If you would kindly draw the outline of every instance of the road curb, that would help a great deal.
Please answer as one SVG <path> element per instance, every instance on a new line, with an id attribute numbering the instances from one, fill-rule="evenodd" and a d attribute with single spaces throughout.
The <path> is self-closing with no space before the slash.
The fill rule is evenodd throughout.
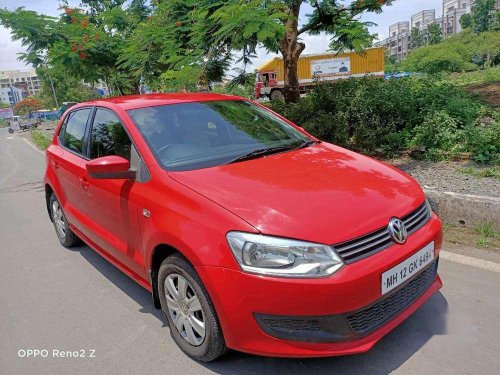
<path id="1" fill-rule="evenodd" d="M 500 230 L 500 198 L 494 197 L 465 194 L 450 192 L 444 192 L 428 189 L 424 189 L 433 209 L 445 223 L 456 225 L 460 225 L 468 227 L 475 227 L 489 223 L 493 226 L 495 230 Z"/>

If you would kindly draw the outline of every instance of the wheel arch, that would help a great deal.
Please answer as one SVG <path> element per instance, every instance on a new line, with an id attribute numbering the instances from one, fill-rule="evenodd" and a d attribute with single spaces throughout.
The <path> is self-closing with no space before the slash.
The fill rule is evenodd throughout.
<path id="1" fill-rule="evenodd" d="M 163 260 L 169 256 L 178 253 L 183 255 L 189 262 L 189 260 L 181 251 L 174 247 L 166 243 L 162 243 L 155 246 L 151 252 L 150 265 L 150 269 L 148 272 L 149 280 L 151 284 L 151 290 L 154 307 L 157 309 L 161 309 L 158 291 L 158 271 Z"/>
<path id="2" fill-rule="evenodd" d="M 53 222 L 52 211 L 51 213 L 50 203 L 51 195 L 54 194 L 55 194 L 54 191 L 50 185 L 51 184 L 46 183 L 45 186 L 45 194 L 46 206 L 49 217 L 52 222 Z"/>

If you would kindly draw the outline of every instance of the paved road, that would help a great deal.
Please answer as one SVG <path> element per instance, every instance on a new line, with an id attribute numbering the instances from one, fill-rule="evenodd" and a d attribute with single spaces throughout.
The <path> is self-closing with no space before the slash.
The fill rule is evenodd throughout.
<path id="1" fill-rule="evenodd" d="M 211 373 L 230 374 L 320 374 L 384 374 L 392 372 L 403 374 L 500 374 L 500 265 L 500 254 L 462 249 L 457 251 L 480 259 L 457 256 L 450 252 L 440 263 L 440 272 L 446 286 L 402 325 L 386 337 L 370 352 L 362 355 L 322 359 L 303 360 L 266 358 L 231 352 L 221 361 L 211 364 L 201 364 L 187 358 L 171 341 L 165 319 L 152 306 L 148 293 L 87 247 L 68 250 L 60 246 L 46 214 L 41 181 L 45 162 L 42 153 L 29 146 L 19 135 L 9 136 L 5 129 L 0 129 L 0 290 L 0 374 L 7 374 L 171 374 Z M 88 358 L 20 358 L 17 352 L 24 349 L 48 349 L 51 357 L 52 351 L 85 350 Z M 90 350 L 95 350 L 95 358 L 89 358 Z"/>

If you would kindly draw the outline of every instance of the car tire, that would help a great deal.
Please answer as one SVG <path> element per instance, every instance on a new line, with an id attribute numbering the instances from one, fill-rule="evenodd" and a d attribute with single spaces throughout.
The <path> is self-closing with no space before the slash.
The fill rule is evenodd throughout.
<path id="1" fill-rule="evenodd" d="M 282 90 L 278 89 L 275 89 L 271 91 L 270 95 L 270 99 L 271 101 L 282 100 L 284 99 L 284 96 Z"/>
<path id="2" fill-rule="evenodd" d="M 13 134 L 14 132 L 15 131 L 11 128 L 9 128 L 8 131 L 8 133 Z"/>
<path id="3" fill-rule="evenodd" d="M 183 352 L 189 356 L 199 361 L 208 362 L 215 360 L 225 354 L 227 350 L 222 331 L 214 306 L 204 286 L 191 263 L 180 254 L 175 254 L 166 258 L 160 266 L 158 274 L 158 292 L 162 310 L 168 321 L 172 338 Z M 203 324 L 204 330 L 200 328 Z"/>
<path id="4" fill-rule="evenodd" d="M 71 230 L 68 223 L 61 206 L 54 193 L 51 194 L 50 201 L 50 208 L 51 216 L 57 236 L 61 244 L 65 247 L 71 247 L 75 246 L 78 242 L 78 238 Z"/>

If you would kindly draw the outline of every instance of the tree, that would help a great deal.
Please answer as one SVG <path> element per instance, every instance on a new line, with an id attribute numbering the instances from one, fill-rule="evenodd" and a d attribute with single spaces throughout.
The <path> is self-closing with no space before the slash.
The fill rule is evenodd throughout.
<path id="1" fill-rule="evenodd" d="M 461 26 L 462 30 L 463 29 L 471 28 L 473 25 L 473 20 L 471 14 L 467 13 L 465 13 L 460 17 L 459 22 Z"/>
<path id="2" fill-rule="evenodd" d="M 57 106 L 54 98 L 54 94 L 52 90 L 52 83 L 60 106 L 64 102 L 80 102 L 89 100 L 98 97 L 98 92 L 88 84 L 84 84 L 82 80 L 68 75 L 63 71 L 57 69 L 45 67 L 39 67 L 37 70 L 37 76 L 42 80 L 40 90 L 37 94 L 37 98 L 42 102 L 45 108 L 53 108 Z"/>
<path id="3" fill-rule="evenodd" d="M 357 0 L 344 3 L 336 0 L 312 1 L 290 0 L 273 1 L 245 0 L 233 0 L 216 10 L 210 18 L 224 26 L 215 33 L 222 40 L 228 40 L 230 45 L 237 49 L 241 49 L 247 44 L 253 48 L 257 43 L 263 46 L 269 51 L 278 51 L 282 54 L 284 63 L 284 97 L 287 102 L 297 102 L 300 97 L 298 76 L 297 71 L 299 58 L 306 46 L 299 38 L 306 33 L 313 35 L 325 33 L 331 37 L 330 47 L 338 51 L 348 49 L 360 52 L 371 45 L 373 38 L 367 30 L 368 23 L 361 22 L 358 17 L 365 12 L 382 12 L 382 5 L 390 5 L 393 0 Z M 309 3 L 312 7 L 312 12 L 306 15 L 305 23 L 299 26 L 299 14 L 304 3 Z"/>
<path id="4" fill-rule="evenodd" d="M 31 116 L 33 111 L 34 111 L 38 110 L 42 108 L 42 102 L 34 97 L 32 96 L 31 96 L 26 98 L 15 104 L 13 108 L 14 112 L 18 115 L 28 114 L 30 118 Z"/>
<path id="5" fill-rule="evenodd" d="M 472 24 L 475 32 L 478 33 L 484 32 L 489 30 L 495 20 L 495 0 L 476 0 L 472 7 Z"/>
<path id="6" fill-rule="evenodd" d="M 27 48 L 27 52 L 20 55 L 20 59 L 37 67 L 48 67 L 64 72 L 69 76 L 91 83 L 101 80 L 105 81 L 112 90 L 118 93 L 136 92 L 140 82 L 128 71 L 117 65 L 117 61 L 124 44 L 137 24 L 145 18 L 149 8 L 145 6 L 146 0 L 107 0 L 103 1 L 87 0 L 81 0 L 81 8 L 72 8 L 66 5 L 61 8 L 63 12 L 59 17 L 50 17 L 22 8 L 11 11 L 4 9 L 0 9 L 0 23 L 11 30 L 13 40 L 19 40 Z"/>
<path id="7" fill-rule="evenodd" d="M 436 23 L 433 23 L 428 26 L 428 44 L 433 45 L 437 44 L 442 42 L 443 38 L 442 33 L 442 28 L 440 24 Z"/>
<path id="8" fill-rule="evenodd" d="M 361 22 L 359 18 L 363 12 L 382 12 L 382 5 L 389 5 L 394 0 L 358 0 L 347 2 L 341 2 L 337 0 L 309 1 L 291 0 L 172 0 L 157 2 L 150 18 L 139 25 L 126 47 L 127 54 L 122 57 L 121 64 L 144 78 L 149 86 L 162 85 L 167 77 L 170 82 L 188 67 L 193 74 L 197 73 L 202 81 L 209 79 L 208 70 L 213 64 L 214 57 L 218 57 L 219 68 L 211 71 L 217 73 L 222 73 L 223 64 L 237 52 L 243 54 L 242 59 L 246 61 L 255 53 L 257 46 L 262 46 L 271 52 L 279 52 L 283 55 L 285 70 L 285 83 L 284 92 L 286 101 L 290 102 L 299 100 L 299 86 L 297 74 L 297 63 L 305 45 L 300 39 L 302 35 L 325 33 L 331 36 L 330 47 L 339 51 L 346 48 L 361 52 L 371 44 L 373 38 L 367 30 L 368 23 Z M 299 24 L 299 14 L 304 3 L 309 3 L 313 9 L 307 14 L 303 24 Z"/>
<path id="9" fill-rule="evenodd" d="M 420 29 L 418 28 L 412 28 L 410 35 L 409 42 L 409 46 L 411 50 L 418 48 L 424 45 L 425 43 L 424 36 Z"/>

